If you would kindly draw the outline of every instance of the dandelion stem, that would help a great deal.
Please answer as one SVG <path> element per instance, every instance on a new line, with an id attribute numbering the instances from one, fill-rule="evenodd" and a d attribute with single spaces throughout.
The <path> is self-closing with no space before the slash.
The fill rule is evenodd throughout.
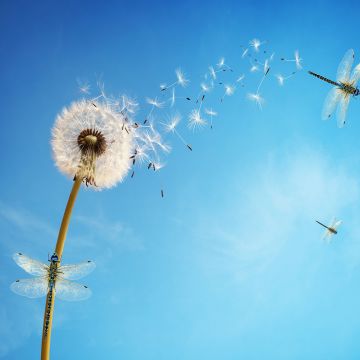
<path id="1" fill-rule="evenodd" d="M 79 190 L 83 179 L 79 176 L 75 178 L 75 179 L 65 210 L 61 224 L 58 236 L 56 245 L 55 252 L 59 259 L 58 266 L 60 265 L 68 228 L 69 225 L 73 207 Z M 44 319 L 42 337 L 41 360 L 50 360 L 50 342 L 52 325 L 53 315 L 55 296 L 55 290 L 50 290 L 47 295 L 45 308 L 44 315 Z"/>

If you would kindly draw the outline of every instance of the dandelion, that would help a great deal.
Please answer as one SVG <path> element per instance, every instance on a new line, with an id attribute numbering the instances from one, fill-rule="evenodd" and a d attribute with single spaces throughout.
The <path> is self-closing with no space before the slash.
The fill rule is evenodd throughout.
<path id="1" fill-rule="evenodd" d="M 197 109 L 193 109 L 195 110 L 192 110 L 189 116 L 189 118 L 188 127 L 193 130 L 194 130 L 197 128 L 199 128 L 205 126 L 207 123 L 207 121 L 202 118 L 200 112 L 201 111 Z"/>
<path id="2" fill-rule="evenodd" d="M 264 100 L 259 93 L 248 93 L 248 95 L 247 96 L 249 100 L 256 102 L 260 109 L 262 109 L 262 106 L 264 102 Z"/>
<path id="3" fill-rule="evenodd" d="M 87 185 L 93 186 L 98 189 L 111 187 L 124 178 L 128 172 L 130 167 L 129 159 L 133 146 L 133 130 L 128 127 L 128 121 L 123 114 L 117 111 L 105 101 L 90 102 L 84 100 L 73 103 L 70 107 L 64 109 L 57 117 L 52 133 L 52 146 L 55 162 L 59 169 L 68 176 L 80 179 Z"/>

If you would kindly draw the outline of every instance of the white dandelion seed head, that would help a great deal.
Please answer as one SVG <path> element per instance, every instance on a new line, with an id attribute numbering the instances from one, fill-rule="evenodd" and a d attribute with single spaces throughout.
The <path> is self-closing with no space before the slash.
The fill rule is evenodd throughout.
<path id="1" fill-rule="evenodd" d="M 264 102 L 264 100 L 259 93 L 248 93 L 247 96 L 249 100 L 254 101 L 261 109 Z"/>
<path id="2" fill-rule="evenodd" d="M 233 95 L 235 91 L 235 87 L 231 85 L 227 85 L 229 84 L 225 85 L 224 86 L 225 90 L 225 94 L 228 96 L 229 96 Z"/>
<path id="3" fill-rule="evenodd" d="M 193 130 L 194 130 L 197 128 L 203 127 L 203 126 L 207 125 L 207 121 L 201 117 L 200 110 L 198 109 L 193 109 L 190 114 L 189 117 L 188 127 Z"/>
<path id="4" fill-rule="evenodd" d="M 299 52 L 297 49 L 295 52 L 295 61 L 296 67 L 298 70 L 302 69 L 302 64 L 301 66 L 302 60 L 300 57 Z"/>
<path id="5" fill-rule="evenodd" d="M 52 149 L 55 162 L 60 171 L 72 178 L 76 176 L 81 176 L 86 184 L 98 189 L 109 188 L 124 179 L 130 168 L 130 156 L 133 149 L 133 129 L 125 128 L 128 124 L 126 117 L 121 113 L 117 111 L 105 101 L 98 101 L 94 102 L 83 100 L 72 103 L 57 116 L 52 132 Z"/>
<path id="6" fill-rule="evenodd" d="M 177 79 L 177 83 L 183 87 L 186 87 L 190 80 L 186 79 L 186 77 L 183 71 L 179 68 L 175 71 Z"/>
<path id="7" fill-rule="evenodd" d="M 275 75 L 280 86 L 283 86 L 285 79 L 283 75 L 279 74 L 278 74 L 276 75 Z"/>

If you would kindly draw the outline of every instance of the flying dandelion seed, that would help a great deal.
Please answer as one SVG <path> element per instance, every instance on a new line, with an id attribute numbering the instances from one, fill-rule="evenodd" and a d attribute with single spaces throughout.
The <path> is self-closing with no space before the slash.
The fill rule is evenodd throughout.
<path id="1" fill-rule="evenodd" d="M 215 110 L 205 108 L 205 113 L 210 116 L 210 127 L 212 130 L 213 126 L 213 117 L 218 115 L 217 112 L 213 111 Z"/>
<path id="2" fill-rule="evenodd" d="M 162 108 L 164 105 L 164 103 L 162 102 L 160 102 L 156 99 L 158 98 L 151 99 L 153 98 L 146 98 L 146 102 L 154 107 L 158 108 Z"/>
<path id="3" fill-rule="evenodd" d="M 193 110 L 192 110 L 189 116 L 189 118 L 188 127 L 193 130 L 200 128 L 206 125 L 207 125 L 207 121 L 201 117 L 200 110 L 196 109 L 195 109 Z"/>
<path id="4" fill-rule="evenodd" d="M 181 115 L 178 113 L 175 114 L 175 115 L 171 117 L 169 121 L 166 123 L 161 123 L 164 127 L 164 131 L 166 132 L 175 134 L 183 144 L 189 148 L 191 150 L 192 150 L 191 146 L 188 144 L 182 136 L 177 129 L 176 129 L 181 120 Z"/>
<path id="5" fill-rule="evenodd" d="M 83 82 L 79 80 L 77 80 L 78 85 L 79 89 L 79 92 L 83 94 L 87 94 L 86 95 L 90 94 L 90 86 L 88 82 Z"/>
<path id="6" fill-rule="evenodd" d="M 244 80 L 245 76 L 245 74 L 241 74 L 237 79 L 236 82 L 242 82 Z"/>
<path id="7" fill-rule="evenodd" d="M 280 86 L 283 86 L 284 84 L 285 79 L 284 76 L 280 75 L 282 74 L 279 74 L 275 75 L 277 79 Z"/>
<path id="8" fill-rule="evenodd" d="M 290 75 L 286 76 L 286 77 L 280 74 L 275 75 L 275 76 L 277 80 L 279 85 L 282 86 L 283 86 L 285 81 L 290 78 L 294 76 L 297 73 L 295 72 L 291 73 Z"/>
<path id="9" fill-rule="evenodd" d="M 248 93 L 247 96 L 249 100 L 253 101 L 258 105 L 261 110 L 262 108 L 262 106 L 264 102 L 264 100 L 259 93 Z"/>
<path id="10" fill-rule="evenodd" d="M 216 73 L 213 67 L 211 66 L 210 65 L 209 70 L 210 74 L 213 80 L 215 80 L 217 76 L 216 77 Z"/>
<path id="11" fill-rule="evenodd" d="M 295 62 L 295 67 L 296 65 L 297 70 L 301 70 L 302 68 L 302 63 L 303 59 L 300 57 L 299 52 L 297 49 L 294 53 L 294 58 L 292 59 L 281 58 L 282 61 L 289 62 Z"/>
<path id="12" fill-rule="evenodd" d="M 256 53 L 257 51 L 258 53 L 260 46 L 265 42 L 262 42 L 258 39 L 255 38 L 249 42 L 250 47 L 252 47 Z"/>
<path id="13" fill-rule="evenodd" d="M 179 67 L 178 69 L 176 69 L 177 84 L 178 84 L 183 87 L 186 87 L 190 80 L 186 79 L 185 75 Z"/>
<path id="14" fill-rule="evenodd" d="M 252 65 L 250 69 L 250 72 L 255 72 L 259 71 L 259 67 L 256 65 Z"/>
<path id="15" fill-rule="evenodd" d="M 225 95 L 229 96 L 233 95 L 235 91 L 235 87 L 230 85 L 226 85 L 224 86 L 225 90 Z"/>
<path id="16" fill-rule="evenodd" d="M 222 68 L 225 64 L 225 59 L 226 58 L 222 57 L 218 60 L 220 61 L 216 64 L 218 68 Z"/>
<path id="17" fill-rule="evenodd" d="M 126 176 L 130 168 L 130 163 L 129 159 L 133 148 L 133 130 L 127 128 L 127 121 L 123 114 L 105 101 L 96 101 L 96 107 L 90 102 L 81 100 L 64 109 L 57 117 L 52 133 L 52 148 L 55 161 L 60 171 L 71 177 L 80 177 L 88 185 L 94 186 L 98 189 L 112 187 Z"/>
<path id="18" fill-rule="evenodd" d="M 241 57 L 244 58 L 248 53 L 249 49 L 247 48 L 243 50 Z"/>

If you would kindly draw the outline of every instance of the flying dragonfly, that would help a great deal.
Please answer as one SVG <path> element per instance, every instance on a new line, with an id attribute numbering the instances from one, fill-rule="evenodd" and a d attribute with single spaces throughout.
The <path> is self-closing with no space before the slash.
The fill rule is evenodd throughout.
<path id="1" fill-rule="evenodd" d="M 325 225 L 322 223 L 316 220 L 317 223 L 326 228 L 322 238 L 323 240 L 327 240 L 329 243 L 332 236 L 337 234 L 338 232 L 337 230 L 340 225 L 341 225 L 342 221 L 343 220 L 337 220 L 335 217 L 331 222 L 329 226 Z"/>
<path id="2" fill-rule="evenodd" d="M 344 127 L 346 115 L 351 96 L 357 96 L 360 94 L 360 90 L 356 85 L 360 78 L 360 63 L 355 67 L 350 77 L 350 73 L 354 59 L 354 51 L 350 48 L 345 54 L 341 62 L 338 67 L 336 81 L 331 80 L 319 74 L 309 71 L 310 74 L 322 80 L 335 86 L 329 93 L 326 99 L 323 107 L 322 118 L 325 120 L 330 118 L 338 105 L 337 112 L 337 121 L 339 127 Z"/>
<path id="3" fill-rule="evenodd" d="M 28 273 L 36 277 L 32 278 L 17 280 L 11 284 L 10 288 L 16 294 L 30 298 L 39 298 L 48 295 L 47 307 L 44 320 L 44 333 L 47 334 L 51 313 L 53 306 L 53 297 L 56 295 L 60 299 L 70 301 L 78 301 L 88 299 L 91 295 L 91 291 L 87 286 L 71 281 L 80 279 L 93 271 L 95 267 L 95 263 L 91 261 L 87 261 L 74 265 L 60 265 L 58 257 L 55 253 L 49 260 L 50 265 L 38 261 L 30 258 L 22 253 L 15 253 L 13 256 L 15 263 Z"/>

